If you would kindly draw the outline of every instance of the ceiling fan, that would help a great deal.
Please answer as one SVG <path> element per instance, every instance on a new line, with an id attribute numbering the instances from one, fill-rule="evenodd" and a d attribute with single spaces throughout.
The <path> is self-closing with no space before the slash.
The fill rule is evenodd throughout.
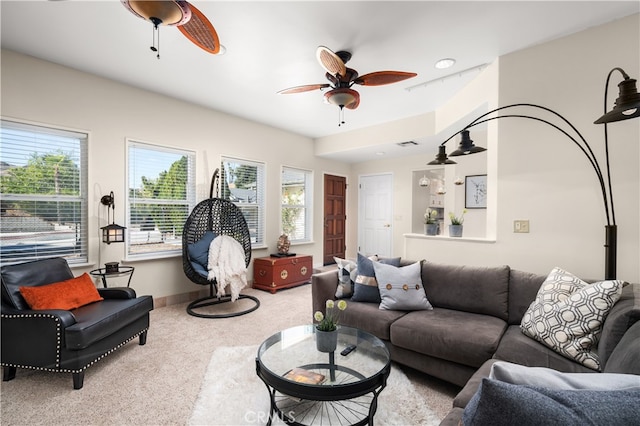
<path id="1" fill-rule="evenodd" d="M 203 13 L 194 6 L 186 1 L 178 0 L 149 0 L 145 1 L 133 0 L 121 0 L 121 3 L 133 14 L 152 23 L 153 25 L 153 44 L 150 49 L 157 53 L 158 60 L 160 58 L 159 47 L 160 49 L 159 32 L 159 25 L 175 26 L 191 41 L 199 47 L 211 54 L 218 54 L 221 47 L 218 36 L 213 26 Z M 158 47 L 156 47 L 155 38 L 156 30 L 158 33 Z"/>
<path id="2" fill-rule="evenodd" d="M 349 109 L 355 109 L 360 105 L 360 94 L 351 88 L 355 84 L 366 86 L 377 86 L 390 84 L 402 81 L 416 76 L 417 73 L 397 71 L 378 71 L 359 76 L 357 71 L 344 65 L 351 59 L 351 53 L 346 51 L 335 52 L 324 46 L 319 46 L 316 51 L 316 57 L 320 64 L 326 71 L 325 76 L 330 83 L 325 83 L 297 86 L 281 90 L 277 94 L 291 94 L 331 88 L 324 96 L 326 102 L 336 105 L 340 108 L 341 114 L 345 107 Z M 340 120 L 339 125 L 344 124 L 344 120 Z"/>

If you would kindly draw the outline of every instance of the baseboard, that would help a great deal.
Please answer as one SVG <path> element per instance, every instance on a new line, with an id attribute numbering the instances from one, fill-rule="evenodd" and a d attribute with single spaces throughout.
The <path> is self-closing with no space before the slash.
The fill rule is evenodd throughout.
<path id="1" fill-rule="evenodd" d="M 184 293 L 179 294 L 153 298 L 154 308 L 157 308 L 190 302 L 199 298 L 205 297 L 209 295 L 209 286 L 201 286 L 204 287 L 200 290 Z M 250 280 L 246 288 L 252 288 L 252 280 Z"/>

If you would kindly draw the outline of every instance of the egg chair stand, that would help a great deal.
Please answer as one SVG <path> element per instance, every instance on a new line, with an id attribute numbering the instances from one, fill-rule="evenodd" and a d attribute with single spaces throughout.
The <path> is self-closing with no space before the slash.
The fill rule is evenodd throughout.
<path id="1" fill-rule="evenodd" d="M 183 269 L 186 276 L 196 284 L 209 286 L 209 292 L 208 296 L 196 299 L 187 305 L 187 311 L 190 315 L 203 318 L 226 318 L 239 316 L 255 311 L 260 305 L 260 301 L 255 296 L 240 294 L 237 300 L 250 299 L 249 307 L 239 311 L 220 313 L 205 313 L 195 311 L 200 308 L 232 302 L 230 295 L 217 297 L 217 279 L 210 281 L 202 272 L 198 272 L 189 252 L 189 246 L 203 239 L 206 233 L 211 232 L 216 236 L 223 235 L 231 236 L 240 243 L 244 250 L 245 256 L 245 266 L 249 265 L 251 258 L 251 241 L 248 227 L 242 211 L 231 201 L 214 196 L 214 188 L 217 195 L 218 169 L 216 169 L 212 178 L 209 197 L 196 205 L 185 222 L 182 239 L 182 249 Z"/>

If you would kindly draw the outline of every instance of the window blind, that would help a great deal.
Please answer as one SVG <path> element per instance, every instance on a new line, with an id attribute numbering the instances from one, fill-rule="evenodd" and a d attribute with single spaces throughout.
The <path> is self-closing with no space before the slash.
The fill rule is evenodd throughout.
<path id="1" fill-rule="evenodd" d="M 129 257 L 150 257 L 180 252 L 182 245 L 182 233 L 184 224 L 195 204 L 195 153 L 191 151 L 174 149 L 133 141 L 128 141 L 128 214 L 127 225 L 129 237 L 127 241 L 127 253 Z"/>
<path id="2" fill-rule="evenodd" d="M 221 170 L 220 197 L 230 200 L 239 207 L 244 216 L 250 231 L 252 247 L 264 246 L 265 224 L 265 167 L 264 163 L 227 157 L 222 157 Z"/>
<path id="3" fill-rule="evenodd" d="M 5 120 L 0 120 L 0 209 L 1 213 L 0 230 L 0 263 L 4 264 L 28 261 L 50 257 L 65 257 L 69 263 L 86 263 L 88 258 L 87 253 L 87 148 L 88 134 Z"/>
<path id="4" fill-rule="evenodd" d="M 311 171 L 293 168 L 284 166 L 282 170 L 281 182 L 282 198 L 281 212 L 282 222 L 282 232 L 289 236 L 290 241 L 295 242 L 311 241 L 312 237 L 311 209 L 312 203 L 312 184 L 313 180 Z"/>

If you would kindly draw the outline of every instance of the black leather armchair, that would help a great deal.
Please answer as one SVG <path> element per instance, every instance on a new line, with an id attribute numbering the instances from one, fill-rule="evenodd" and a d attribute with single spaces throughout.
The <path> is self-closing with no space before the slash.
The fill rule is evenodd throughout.
<path id="1" fill-rule="evenodd" d="M 22 286 L 38 286 L 70 279 L 74 277 L 65 259 L 59 257 L 13 265 L 5 265 L 0 269 L 2 290 L 1 311 L 1 349 L 0 364 L 3 368 L 3 382 L 14 379 L 18 367 L 72 374 L 74 390 L 82 388 L 85 370 L 94 363 L 139 336 L 139 345 L 145 345 L 149 321 L 149 313 L 153 308 L 153 300 L 151 296 L 136 297 L 135 291 L 130 288 L 97 288 L 104 300 L 70 310 L 31 310 L 18 289 Z"/>

